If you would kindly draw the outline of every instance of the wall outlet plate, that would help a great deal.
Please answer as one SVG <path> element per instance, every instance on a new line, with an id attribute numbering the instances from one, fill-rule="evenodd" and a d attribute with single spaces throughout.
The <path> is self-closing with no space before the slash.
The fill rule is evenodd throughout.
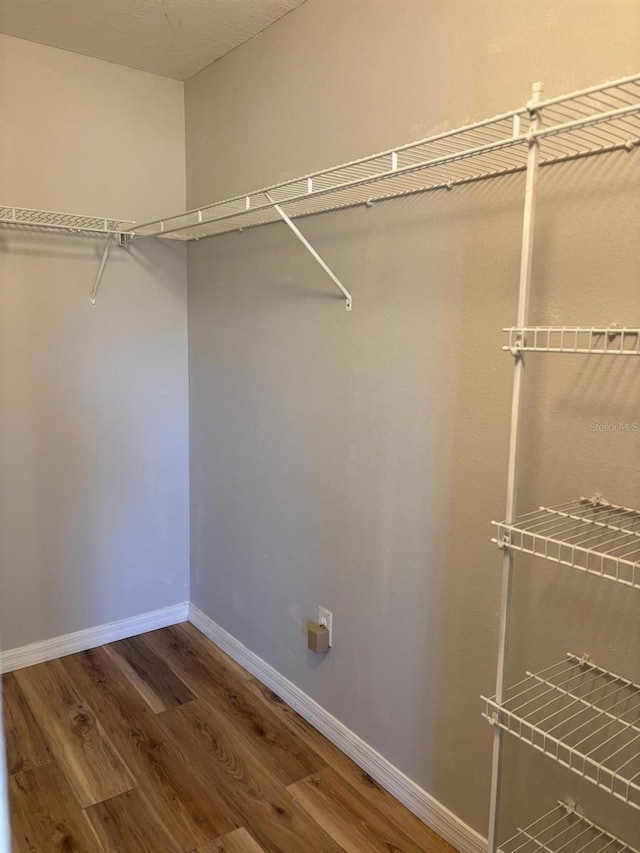
<path id="1" fill-rule="evenodd" d="M 318 609 L 318 623 L 327 627 L 329 631 L 329 647 L 333 647 L 333 628 L 332 623 L 333 615 L 331 611 L 323 607 L 319 606 Z"/>

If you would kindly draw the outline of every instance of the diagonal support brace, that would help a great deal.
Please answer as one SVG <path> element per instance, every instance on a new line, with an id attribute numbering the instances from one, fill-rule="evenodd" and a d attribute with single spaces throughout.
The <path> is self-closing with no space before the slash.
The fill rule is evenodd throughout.
<path id="1" fill-rule="evenodd" d="M 112 246 L 114 241 L 111 235 L 109 236 L 106 241 L 104 249 L 90 295 L 90 301 L 92 306 L 95 307 L 104 269 Z"/>
<path id="2" fill-rule="evenodd" d="M 301 232 L 284 211 L 279 204 L 275 203 L 269 194 L 264 193 L 268 200 L 272 203 L 275 210 L 281 218 L 288 226 L 302 244 L 336 285 L 345 297 L 346 301 L 346 311 L 352 311 L 352 297 L 350 293 L 311 245 Z"/>

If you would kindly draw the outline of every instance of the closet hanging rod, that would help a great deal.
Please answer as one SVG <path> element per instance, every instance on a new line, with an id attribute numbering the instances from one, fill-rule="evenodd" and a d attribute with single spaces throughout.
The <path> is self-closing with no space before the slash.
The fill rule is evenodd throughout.
<path id="1" fill-rule="evenodd" d="M 569 94 L 545 100 L 536 105 L 535 114 L 543 117 L 538 126 L 531 124 L 531 103 L 497 116 L 376 154 L 175 215 L 138 225 L 128 231 L 131 240 L 154 236 L 168 239 L 193 240 L 280 220 L 276 205 L 282 207 L 290 219 L 298 217 L 456 185 L 522 171 L 526 168 L 527 152 L 532 139 L 542 142 L 541 167 L 586 156 L 624 149 L 631 150 L 640 144 L 640 73 Z"/>

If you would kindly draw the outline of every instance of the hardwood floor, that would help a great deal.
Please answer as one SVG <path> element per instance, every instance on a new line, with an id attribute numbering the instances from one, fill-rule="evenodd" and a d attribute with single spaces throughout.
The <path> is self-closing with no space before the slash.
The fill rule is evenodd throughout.
<path id="1" fill-rule="evenodd" d="M 187 623 L 8 674 L 2 678 L 10 785 L 13 853 L 341 853 L 456 853 L 452 848 L 425 826 L 296 713 Z"/>

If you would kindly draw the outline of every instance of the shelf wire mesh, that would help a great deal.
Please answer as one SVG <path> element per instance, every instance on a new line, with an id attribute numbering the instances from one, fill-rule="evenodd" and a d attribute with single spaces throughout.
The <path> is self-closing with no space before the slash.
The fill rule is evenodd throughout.
<path id="1" fill-rule="evenodd" d="M 523 136 L 513 137 L 514 112 L 459 131 L 453 131 L 397 149 L 227 200 L 160 221 L 137 226 L 134 230 L 135 237 L 162 236 L 189 240 L 252 227 L 279 220 L 280 216 L 272 205 L 280 204 L 291 218 L 349 207 L 436 188 L 449 188 L 459 183 L 524 169 L 526 165 L 527 147 Z"/>
<path id="2" fill-rule="evenodd" d="M 94 233 L 118 235 L 136 223 L 126 220 L 90 216 L 7 206 L 0 206 L 0 224 L 16 226 L 32 226 L 43 228 L 62 230 L 74 233 Z"/>
<path id="3" fill-rule="evenodd" d="M 525 170 L 529 145 L 537 141 L 540 147 L 540 164 L 544 166 L 584 156 L 638 146 L 640 139 L 640 74 L 540 103 L 536 108 L 541 120 L 538 130 L 532 131 L 528 106 L 489 119 L 333 168 L 321 171 L 160 220 L 139 225 L 131 230 L 132 239 L 153 236 L 190 240 L 261 225 L 280 219 L 275 204 L 282 206 L 290 218 L 349 207 L 413 193 L 444 188 Z"/>
<path id="4" fill-rule="evenodd" d="M 493 541 L 501 547 L 506 547 L 537 556 L 633 587 L 640 588 L 640 511 L 611 504 L 599 497 L 579 499 L 550 507 L 541 507 L 535 511 L 520 516 L 511 524 L 505 521 L 492 523 L 498 530 Z"/>
<path id="5" fill-rule="evenodd" d="M 640 355 L 640 328 L 609 326 L 591 327 L 569 326 L 528 326 L 506 328 L 502 331 L 508 334 L 509 343 L 502 348 L 507 351 L 590 354 L 625 355 Z"/>
<path id="6" fill-rule="evenodd" d="M 516 834 L 500 846 L 500 853 L 576 853 L 639 853 L 639 851 L 578 813 L 574 808 L 559 802 L 557 806 L 525 828 L 520 828 Z"/>
<path id="7" fill-rule="evenodd" d="M 640 810 L 640 686 L 623 677 L 595 665 L 588 657 L 569 653 L 565 659 L 538 672 L 527 672 L 526 678 L 507 690 L 502 704 L 497 702 L 496 697 L 485 698 L 485 715 L 489 721 L 552 758 L 562 765 L 635 808 Z"/>

